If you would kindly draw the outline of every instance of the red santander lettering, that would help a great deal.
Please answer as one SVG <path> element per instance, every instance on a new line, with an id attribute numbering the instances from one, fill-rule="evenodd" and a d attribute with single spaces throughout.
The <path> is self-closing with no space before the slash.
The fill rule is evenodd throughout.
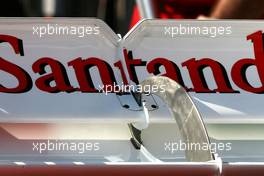
<path id="1" fill-rule="evenodd" d="M 103 59 L 94 57 L 82 58 L 74 58 L 67 63 L 68 67 L 74 71 L 78 85 L 77 87 L 72 85 L 66 71 L 67 71 L 65 66 L 55 58 L 45 57 L 40 58 L 33 63 L 32 64 L 32 71 L 40 76 L 35 81 L 35 85 L 39 90 L 50 93 L 54 93 L 65 92 L 69 93 L 78 91 L 85 93 L 98 93 L 99 91 L 94 84 L 93 79 L 92 68 L 96 68 L 98 72 L 98 76 L 104 85 L 113 85 L 117 83 L 114 68 L 118 73 L 119 71 L 124 84 L 128 84 L 129 80 L 137 84 L 139 83 L 136 67 L 145 67 L 146 71 L 149 75 L 159 75 L 166 76 L 173 79 L 186 88 L 186 90 L 198 93 L 239 93 L 240 91 L 233 88 L 224 65 L 213 58 L 190 58 L 180 64 L 183 68 L 187 69 L 192 83 L 192 87 L 186 86 L 179 67 L 176 63 L 167 58 L 158 57 L 147 62 L 141 59 L 134 59 L 132 52 L 125 49 L 123 51 L 124 63 L 120 60 L 114 63 L 108 63 Z M 234 63 L 231 70 L 231 77 L 236 86 L 245 91 L 253 93 L 264 93 L 264 59 L 263 36 L 261 30 L 247 36 L 247 40 L 252 40 L 254 53 L 255 58 L 243 58 Z M 5 93 L 21 93 L 29 91 L 32 89 L 33 82 L 31 76 L 22 68 L 15 64 L 10 62 L 6 59 L 0 57 L 0 70 L 15 77 L 18 82 L 18 86 L 11 88 L 9 88 L 4 85 L 0 84 L 0 92 Z M 23 41 L 13 36 L 5 35 L 0 35 L 0 41 L 2 42 L 9 43 L 14 50 L 16 54 L 24 55 L 23 46 Z M 254 66 L 258 74 L 261 85 L 257 87 L 250 84 L 246 75 L 246 71 L 250 66 Z M 205 68 L 210 69 L 215 82 L 216 88 L 209 88 L 204 71 Z M 49 67 L 50 73 L 45 72 L 46 67 Z M 162 73 L 161 68 L 163 67 L 165 71 Z M 128 78 L 125 73 L 126 69 L 128 73 Z"/>

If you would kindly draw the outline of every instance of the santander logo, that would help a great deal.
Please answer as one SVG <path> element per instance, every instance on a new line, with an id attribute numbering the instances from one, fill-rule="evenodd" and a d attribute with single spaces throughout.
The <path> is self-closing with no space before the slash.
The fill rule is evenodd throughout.
<path id="1" fill-rule="evenodd" d="M 109 86 L 116 84 L 116 78 L 115 71 L 119 72 L 122 77 L 123 84 L 127 84 L 131 81 L 137 84 L 139 83 L 138 76 L 136 70 L 137 67 L 144 67 L 150 75 L 159 75 L 166 76 L 173 79 L 186 88 L 186 91 L 200 93 L 238 93 L 242 90 L 246 91 L 252 93 L 260 94 L 264 93 L 264 60 L 263 35 L 260 30 L 247 36 L 246 39 L 253 44 L 252 52 L 254 52 L 254 58 L 238 58 L 231 68 L 230 79 L 226 70 L 224 64 L 210 58 L 188 58 L 179 66 L 168 58 L 154 58 L 147 62 L 139 58 L 133 58 L 133 52 L 123 48 L 123 56 L 124 60 L 119 60 L 114 63 L 108 63 L 102 58 L 91 57 L 83 58 L 74 58 L 70 61 L 66 63 L 62 63 L 55 58 L 45 56 L 37 59 L 31 66 L 33 73 L 37 74 L 38 78 L 34 80 L 26 70 L 16 64 L 11 62 L 6 58 L 0 57 L 0 70 L 17 78 L 17 85 L 13 87 L 8 87 L 1 83 L 0 77 L 0 93 L 24 93 L 30 91 L 34 85 L 41 91 L 52 93 L 66 92 L 71 93 L 76 91 L 86 93 L 96 93 L 100 92 L 94 84 L 91 72 L 91 68 L 96 67 L 100 75 L 98 75 L 105 86 Z M 4 35 L 0 35 L 0 41 L 5 42 L 10 44 L 16 54 L 20 54 L 22 60 L 24 55 L 23 41 L 14 36 Z M 256 68 L 260 82 L 260 87 L 252 86 L 249 82 L 250 77 L 246 77 L 246 70 L 252 66 Z M 206 76 L 203 71 L 206 68 L 210 68 L 212 72 L 217 88 L 213 89 L 209 87 L 206 81 Z M 186 86 L 180 71 L 182 69 L 187 69 L 192 83 L 192 87 Z M 79 86 L 73 86 L 67 74 L 66 69 L 73 69 Z M 231 85 L 231 80 L 237 86 L 240 90 L 234 89 Z M 49 67 L 51 71 L 47 72 L 45 67 Z M 160 68 L 163 67 L 165 71 L 161 73 Z M 55 85 L 50 83 L 55 81 Z M 128 75 L 125 74 L 127 71 Z"/>

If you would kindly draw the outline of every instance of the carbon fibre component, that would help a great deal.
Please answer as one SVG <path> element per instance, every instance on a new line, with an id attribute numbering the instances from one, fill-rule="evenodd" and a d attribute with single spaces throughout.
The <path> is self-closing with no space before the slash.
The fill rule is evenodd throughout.
<path id="1" fill-rule="evenodd" d="M 209 146 L 210 143 L 208 135 L 202 119 L 197 109 L 192 100 L 183 87 L 181 87 L 178 83 L 171 79 L 166 77 L 160 76 L 155 76 L 146 79 L 141 83 L 142 87 L 147 86 L 154 86 L 158 85 L 158 91 L 149 93 L 156 95 L 162 99 L 168 106 L 171 111 L 173 116 L 180 131 L 182 140 L 187 144 L 198 144 L 202 145 L 206 143 Z M 205 162 L 206 161 L 214 160 L 214 157 L 209 148 L 204 150 L 196 150 L 196 148 L 192 148 L 185 151 L 186 159 L 189 161 Z M 144 141 L 139 137 L 137 141 L 143 145 Z M 165 92 L 160 85 L 165 85 Z M 132 135 L 138 137 L 139 135 L 137 132 L 137 135 Z M 132 133 L 135 131 L 131 131 Z"/>

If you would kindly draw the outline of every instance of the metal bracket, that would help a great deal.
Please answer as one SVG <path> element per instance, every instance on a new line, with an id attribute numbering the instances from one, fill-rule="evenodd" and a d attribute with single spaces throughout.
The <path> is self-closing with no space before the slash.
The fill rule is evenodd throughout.
<path id="1" fill-rule="evenodd" d="M 158 109 L 159 107 L 153 95 L 147 95 L 138 93 L 130 92 L 132 93 L 120 94 L 116 94 L 117 98 L 119 101 L 122 107 L 132 111 L 143 111 L 144 109 L 143 105 L 142 107 L 142 102 L 145 102 L 145 108 L 149 111 L 153 111 Z"/>

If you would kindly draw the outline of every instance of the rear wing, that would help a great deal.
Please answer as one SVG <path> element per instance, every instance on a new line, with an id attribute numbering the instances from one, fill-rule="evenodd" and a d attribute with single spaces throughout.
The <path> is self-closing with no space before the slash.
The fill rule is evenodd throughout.
<path id="1" fill-rule="evenodd" d="M 205 123 L 264 123 L 263 112 L 261 105 L 264 91 L 263 56 L 262 30 L 264 25 L 262 21 L 219 21 L 165 20 L 144 20 L 134 27 L 123 39 L 117 35 L 102 21 L 95 19 L 6 19 L 2 18 L 0 22 L 1 30 L 1 37 L 0 52 L 1 58 L 0 118 L 1 122 L 40 122 L 73 121 L 77 122 L 94 121 L 108 119 L 127 122 L 141 121 L 139 109 L 143 110 L 137 103 L 131 94 L 124 92 L 125 85 L 135 85 L 151 76 L 166 76 L 181 84 L 188 91 L 198 108 L 204 119 Z M 148 99 L 153 106 L 148 108 L 153 112 L 151 121 L 171 121 L 164 104 L 154 97 Z M 113 88 L 120 89 L 116 92 Z M 71 28 L 66 27 L 71 24 Z"/>
<path id="2" fill-rule="evenodd" d="M 177 161 L 199 161 L 203 164 L 211 164 L 220 174 L 222 170 L 222 159 L 226 162 L 241 161 L 264 161 L 262 126 L 264 119 L 262 106 L 264 87 L 263 33 L 264 23 L 260 21 L 242 21 L 144 20 L 139 23 L 123 38 L 115 33 L 103 22 L 97 19 L 41 19 L 37 18 L 25 19 L 11 19 L 1 18 L 0 23 L 0 111 L 1 133 L 5 138 L 0 145 L 1 163 L 23 165 L 44 163 L 48 165 L 59 163 L 92 163 L 98 161 L 105 164 L 148 162 L 163 165 L 165 160 L 173 164 Z M 175 146 L 186 145 L 186 141 L 205 145 L 223 143 L 224 151 L 212 151 L 208 148 L 201 152 L 175 150 Z M 68 146 L 72 144 L 89 144 L 89 150 L 82 155 L 68 150 L 59 151 L 49 150 L 48 146 L 55 146 L 62 144 Z M 76 130 L 84 130 L 84 135 L 82 139 L 68 132 L 72 124 L 78 124 Z M 47 123 L 61 123 L 55 127 Z M 164 79 L 173 84 L 165 84 Z M 251 135 L 245 135 L 249 130 Z M 32 131 L 33 126 L 38 127 Z"/>

